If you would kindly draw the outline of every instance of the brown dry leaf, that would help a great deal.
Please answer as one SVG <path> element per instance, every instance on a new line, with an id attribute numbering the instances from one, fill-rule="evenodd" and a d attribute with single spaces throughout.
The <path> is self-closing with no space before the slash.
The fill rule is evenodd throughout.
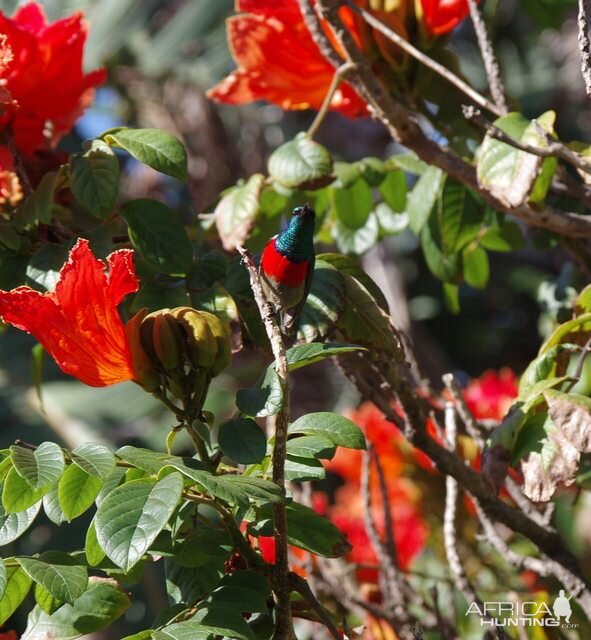
<path id="1" fill-rule="evenodd" d="M 525 483 L 524 492 L 532 500 L 542 502 L 549 501 L 556 489 L 560 484 L 569 485 L 574 481 L 579 465 L 581 454 L 591 452 L 591 399 L 574 394 L 569 395 L 555 391 L 549 391 L 544 394 L 548 407 L 548 414 L 555 428 L 549 432 L 540 454 L 534 451 L 522 465 Z"/>

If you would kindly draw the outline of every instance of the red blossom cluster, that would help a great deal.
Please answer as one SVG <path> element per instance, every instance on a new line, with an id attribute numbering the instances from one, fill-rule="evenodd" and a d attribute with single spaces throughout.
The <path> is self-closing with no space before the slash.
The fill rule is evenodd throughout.
<path id="1" fill-rule="evenodd" d="M 85 75 L 82 67 L 83 53 L 88 27 L 80 12 L 48 25 L 42 6 L 35 1 L 21 7 L 11 19 L 0 11 L 0 203 L 15 204 L 22 196 L 21 187 L 16 177 L 12 149 L 26 163 L 34 158 L 37 153 L 52 150 L 62 137 L 71 130 L 75 122 L 92 100 L 95 87 L 105 80 L 105 70 L 98 70 Z"/>
<path id="2" fill-rule="evenodd" d="M 264 99 L 285 109 L 318 109 L 322 105 L 336 70 L 324 57 L 309 32 L 300 10 L 298 0 L 236 0 L 236 10 L 240 14 L 229 19 L 227 25 L 229 45 L 238 67 L 209 92 L 209 96 L 219 101 L 234 104 L 241 104 Z M 457 26 L 469 13 L 467 0 L 401 0 L 392 7 L 367 0 L 355 0 L 357 4 L 404 38 L 414 31 L 426 32 L 427 38 L 444 35 Z M 353 37 L 357 45 L 371 60 L 382 59 L 391 67 L 399 67 L 403 53 L 381 33 L 369 27 L 361 16 L 348 7 L 340 7 L 339 16 Z M 366 105 L 349 84 L 343 82 L 334 94 L 330 108 L 353 118 L 367 115 Z M 325 20 L 319 20 L 322 28 L 338 54 L 344 59 L 344 55 Z"/>

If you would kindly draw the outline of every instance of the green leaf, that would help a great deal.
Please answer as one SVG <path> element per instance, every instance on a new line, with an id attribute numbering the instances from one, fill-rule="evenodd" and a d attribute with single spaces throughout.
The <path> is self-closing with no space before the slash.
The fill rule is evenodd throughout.
<path id="1" fill-rule="evenodd" d="M 377 203 L 374 213 L 378 222 L 379 229 L 382 235 L 397 235 L 406 230 L 409 226 L 409 217 L 407 212 L 396 213 L 385 203 Z"/>
<path id="2" fill-rule="evenodd" d="M 332 157 L 326 148 L 312 140 L 304 133 L 300 133 L 292 140 L 280 146 L 271 154 L 268 164 L 269 176 L 286 187 L 305 189 L 312 189 L 324 186 L 332 180 Z"/>
<path id="3" fill-rule="evenodd" d="M 438 244 L 433 221 L 430 221 L 423 229 L 421 235 L 421 243 L 426 262 L 429 268 L 434 275 L 441 280 L 446 281 L 452 281 L 459 276 L 460 261 L 457 253 L 446 254 Z"/>
<path id="4" fill-rule="evenodd" d="M 6 569 L 3 561 L 0 557 L 0 602 L 4 595 L 7 583 L 8 578 Z"/>
<path id="5" fill-rule="evenodd" d="M 169 275 L 178 276 L 186 275 L 191 269 L 193 265 L 193 251 L 191 243 L 181 221 L 179 214 L 160 202 L 149 199 L 136 199 L 125 203 L 122 207 L 122 213 L 129 227 L 129 236 L 134 247 L 142 257 L 154 267 Z"/>
<path id="6" fill-rule="evenodd" d="M 29 592 L 32 581 L 21 567 L 11 566 L 6 569 L 6 581 L 3 595 L 0 599 L 0 625 L 3 625 L 11 616 L 21 604 Z"/>
<path id="7" fill-rule="evenodd" d="M 429 167 L 418 180 L 408 195 L 407 202 L 407 212 L 409 216 L 409 224 L 411 229 L 418 234 L 424 227 L 438 198 L 445 180 L 445 175 L 441 170 L 434 167 Z"/>
<path id="8" fill-rule="evenodd" d="M 253 631 L 245 621 L 240 612 L 233 608 L 220 606 L 206 606 L 198 611 L 190 622 L 198 622 L 202 629 L 206 629 L 212 634 L 225 638 L 239 640 L 255 640 L 255 636 Z"/>
<path id="9" fill-rule="evenodd" d="M 232 552 L 233 544 L 228 534 L 225 529 L 199 525 L 191 531 L 189 535 L 182 541 L 181 545 L 175 548 L 174 562 L 183 567 L 194 568 L 199 568 L 211 562 L 212 558 L 219 558 L 224 562 Z"/>
<path id="10" fill-rule="evenodd" d="M 384 180 L 388 173 L 388 170 L 384 161 L 377 157 L 369 156 L 363 158 L 354 164 L 359 167 L 361 174 L 368 184 L 373 187 L 379 186 Z"/>
<path id="11" fill-rule="evenodd" d="M 475 288 L 481 289 L 487 286 L 490 272 L 487 252 L 480 247 L 472 247 L 468 246 L 462 253 L 463 265 L 463 272 L 466 283 Z"/>
<path id="12" fill-rule="evenodd" d="M 288 349 L 286 353 L 289 371 L 294 371 L 298 369 L 341 354 L 365 350 L 366 348 L 351 344 L 327 343 L 313 342 L 305 344 L 296 345 Z"/>
<path id="13" fill-rule="evenodd" d="M 112 212 L 118 195 L 120 172 L 119 162 L 114 152 L 104 141 L 96 139 L 92 141 L 90 149 L 82 154 L 75 154 L 70 157 L 70 187 L 75 198 L 92 213 L 101 218 L 106 218 Z"/>
<path id="14" fill-rule="evenodd" d="M 520 150 L 496 139 L 487 134 L 484 139 L 477 153 L 477 175 L 479 183 L 490 191 L 505 204 L 510 207 L 518 206 L 529 200 L 536 202 L 543 200 L 551 182 L 556 166 L 556 158 L 543 158 Z M 497 119 L 493 124 L 516 140 L 542 148 L 548 147 L 548 143 L 538 131 L 538 125 L 549 133 L 553 135 L 554 112 L 547 112 L 538 118 L 538 124 L 531 122 L 519 113 L 511 113 Z"/>
<path id="15" fill-rule="evenodd" d="M 45 513 L 49 520 L 58 526 L 67 520 L 67 519 L 59 503 L 58 490 L 57 484 L 47 493 L 43 497 L 42 503 Z"/>
<path id="16" fill-rule="evenodd" d="M 342 275 L 330 264 L 322 260 L 316 259 L 310 291 L 300 315 L 298 327 L 298 339 L 308 342 L 324 339 L 334 326 L 344 309 L 344 284 Z"/>
<path id="17" fill-rule="evenodd" d="M 252 464 L 260 462 L 264 458 L 266 451 L 266 437 L 262 430 L 256 422 L 249 418 L 236 418 L 226 422 L 221 425 L 218 435 L 218 442 L 224 454 L 236 462 L 242 464 Z"/>
<path id="18" fill-rule="evenodd" d="M 327 263 L 336 268 L 339 272 L 353 277 L 368 291 L 378 304 L 384 311 L 389 312 L 387 300 L 379 287 L 374 281 L 359 265 L 358 259 L 336 253 L 322 253 L 317 256 L 317 262 L 322 262 Z"/>
<path id="19" fill-rule="evenodd" d="M 310 508 L 295 502 L 289 502 L 286 506 L 288 529 L 288 537 L 289 543 L 297 547 L 325 557 L 339 557 L 350 551 L 351 547 L 345 537 L 334 524 Z"/>
<path id="20" fill-rule="evenodd" d="M 253 174 L 245 184 L 234 187 L 222 197 L 215 210 L 215 222 L 223 248 L 227 251 L 235 251 L 237 246 L 242 245 L 247 241 L 260 213 L 260 205 L 259 201 L 265 178 L 262 174 Z"/>
<path id="21" fill-rule="evenodd" d="M 346 227 L 350 230 L 356 230 L 362 228 L 366 223 L 370 213 L 373 208 L 373 198 L 371 189 L 365 180 L 359 179 L 347 186 L 348 187 L 335 188 L 331 190 L 331 194 L 332 204 L 338 220 Z"/>
<path id="22" fill-rule="evenodd" d="M 106 497 L 97 510 L 95 521 L 97 539 L 101 547 L 113 562 L 127 572 L 139 561 L 168 521 L 180 500 L 183 488 L 183 482 L 180 474 L 173 473 L 156 482 L 146 479 L 134 480 L 116 488 Z"/>
<path id="23" fill-rule="evenodd" d="M 520 228 L 516 223 L 506 220 L 499 226 L 493 226 L 480 238 L 480 243 L 483 248 L 493 251 L 504 252 L 524 248 L 525 242 Z"/>
<path id="24" fill-rule="evenodd" d="M 58 495 L 59 503 L 68 521 L 70 521 L 79 516 L 92 506 L 102 486 L 102 481 L 100 478 L 90 475 L 80 467 L 70 464 L 60 480 L 58 487 Z"/>
<path id="25" fill-rule="evenodd" d="M 400 213 L 405 211 L 407 202 L 407 185 L 406 178 L 403 171 L 398 168 L 387 173 L 384 179 L 379 185 L 379 189 L 384 201 L 389 207 L 393 211 Z"/>
<path id="26" fill-rule="evenodd" d="M 266 578 L 258 572 L 247 570 L 241 570 L 224 576 L 216 588 L 206 602 L 208 607 L 227 607 L 237 612 L 263 613 L 268 611 L 268 598 L 270 594 L 270 587 Z"/>
<path id="27" fill-rule="evenodd" d="M 29 617 L 27 627 L 20 640 L 36 640 L 54 638 L 61 640 L 73 640 L 87 634 L 93 633 L 109 627 L 116 619 L 120 617 L 131 604 L 128 596 L 116 585 L 115 581 L 98 578 L 91 579 L 90 586 L 73 604 L 65 604 L 49 616 L 39 608 L 34 608 Z"/>
<path id="28" fill-rule="evenodd" d="M 26 510 L 16 513 L 6 513 L 3 506 L 0 503 L 0 546 L 4 546 L 17 539 L 26 531 L 35 519 L 41 507 L 41 501 L 39 501 Z"/>
<path id="29" fill-rule="evenodd" d="M 71 452 L 71 457 L 73 462 L 87 473 L 92 476 L 105 480 L 112 472 L 116 466 L 116 461 L 114 455 L 106 446 L 97 443 L 89 442 L 80 445 Z"/>
<path id="30" fill-rule="evenodd" d="M 319 435 L 309 435 L 307 436 L 302 436 L 289 439 L 287 443 L 287 452 L 293 456 L 304 458 L 333 459 L 337 445 L 331 440 L 325 436 Z"/>
<path id="31" fill-rule="evenodd" d="M 95 520 L 93 519 L 87 531 L 85 542 L 85 552 L 86 560 L 89 566 L 97 567 L 102 562 L 106 555 L 99 545 L 96 533 Z"/>
<path id="32" fill-rule="evenodd" d="M 317 459 L 308 457 L 301 457 L 287 453 L 285 465 L 285 474 L 286 480 L 300 482 L 318 480 L 322 480 L 327 476 L 323 465 Z"/>
<path id="33" fill-rule="evenodd" d="M 56 444 L 52 442 L 43 442 L 34 450 L 29 449 L 18 445 L 14 445 L 10 447 L 14 467 L 17 473 L 24 479 L 25 479 L 32 489 L 38 489 L 54 483 L 59 479 L 64 470 L 65 464 L 63 453 L 61 448 Z"/>
<path id="34" fill-rule="evenodd" d="M 43 612 L 47 614 L 51 614 L 59 608 L 64 603 L 57 599 L 46 589 L 41 584 L 35 583 L 34 592 L 35 601 Z"/>
<path id="35" fill-rule="evenodd" d="M 366 220 L 364 226 L 358 229 L 352 229 L 339 221 L 334 225 L 332 231 L 338 247 L 342 252 L 348 254 L 359 255 L 365 252 L 371 248 L 377 243 L 379 234 L 379 229 L 377 217 L 374 213 L 370 213 Z"/>
<path id="36" fill-rule="evenodd" d="M 459 289 L 458 285 L 446 282 L 442 282 L 442 287 L 446 306 L 451 313 L 457 314 L 460 312 Z"/>
<path id="37" fill-rule="evenodd" d="M 250 389 L 239 389 L 236 395 L 236 405 L 239 411 L 249 416 L 256 417 L 265 417 L 277 414 L 283 405 L 283 393 L 279 379 L 274 369 L 274 365 L 270 365 L 265 372 L 264 376 L 260 379 L 254 387 Z"/>
<path id="38" fill-rule="evenodd" d="M 76 599 L 84 593 L 88 585 L 88 574 L 86 568 L 69 555 L 61 552 L 47 552 L 38 558 L 18 557 L 16 559 L 23 569 L 32 580 L 40 584 L 55 598 L 60 601 L 72 604 Z"/>
<path id="39" fill-rule="evenodd" d="M 139 161 L 162 173 L 169 175 L 183 181 L 187 180 L 187 156 L 183 144 L 175 137 L 163 131 L 148 128 L 142 129 L 131 129 L 123 128 L 115 131 L 106 132 L 100 136 L 108 145 L 122 148 Z"/>
<path id="40" fill-rule="evenodd" d="M 355 449 L 366 449 L 365 438 L 362 431 L 349 419 L 334 413 L 328 412 L 307 413 L 299 418 L 288 427 L 288 434 L 318 435 L 326 438 L 335 445 Z"/>
<path id="41" fill-rule="evenodd" d="M 2 494 L 2 503 L 4 508 L 7 513 L 15 513 L 27 510 L 28 508 L 41 501 L 43 496 L 49 489 L 49 487 L 43 487 L 39 489 L 34 489 L 18 474 L 13 467 L 7 475 L 4 482 Z"/>

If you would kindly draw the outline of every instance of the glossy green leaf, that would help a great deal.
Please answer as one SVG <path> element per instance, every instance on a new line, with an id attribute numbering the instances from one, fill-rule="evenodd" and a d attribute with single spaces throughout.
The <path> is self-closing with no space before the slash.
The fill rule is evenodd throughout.
<path id="1" fill-rule="evenodd" d="M 254 174 L 244 183 L 233 188 L 222 197 L 215 210 L 215 222 L 223 248 L 227 251 L 235 251 L 237 246 L 242 245 L 247 241 L 260 213 L 260 207 L 259 200 L 264 183 L 264 176 L 260 174 Z"/>
<path id="2" fill-rule="evenodd" d="M 156 129 L 131 129 L 123 128 L 106 133 L 101 136 L 107 144 L 121 148 L 141 162 L 160 172 L 172 176 L 184 182 L 187 177 L 187 156 L 183 144 L 175 137 L 163 131 Z"/>
<path id="3" fill-rule="evenodd" d="M 6 569 L 6 579 L 4 593 L 0 601 L 0 625 L 2 625 L 7 621 L 20 605 L 28 594 L 32 583 L 31 579 L 21 567 L 11 566 Z"/>
<path id="4" fill-rule="evenodd" d="M 59 503 L 58 489 L 57 484 L 47 493 L 43 497 L 42 503 L 44 511 L 49 520 L 55 524 L 59 525 L 68 520 Z"/>
<path id="5" fill-rule="evenodd" d="M 366 449 L 365 438 L 362 431 L 349 419 L 334 413 L 328 412 L 316 412 L 303 415 L 290 425 L 288 431 L 291 434 L 316 435 L 321 436 L 326 438 L 335 445 L 355 449 Z"/>
<path id="6" fill-rule="evenodd" d="M 49 552 L 37 558 L 25 557 L 16 557 L 17 561 L 32 580 L 40 584 L 57 600 L 72 604 L 77 598 L 83 594 L 88 585 L 88 574 L 86 568 L 69 555 L 61 552 Z"/>
<path id="7" fill-rule="evenodd" d="M 181 276 L 187 274 L 193 266 L 193 252 L 191 243 L 181 221 L 179 214 L 160 202 L 149 199 L 137 199 L 125 203 L 122 207 L 122 213 L 128 225 L 129 236 L 134 247 L 142 257 L 154 267 L 167 274 Z"/>
<path id="8" fill-rule="evenodd" d="M 296 345 L 289 348 L 286 353 L 289 371 L 294 371 L 298 369 L 326 359 L 332 357 L 343 354 L 348 353 L 365 350 L 364 348 L 357 345 L 350 344 L 328 343 L 313 342 L 311 343 Z"/>
<path id="9" fill-rule="evenodd" d="M 441 170 L 434 167 L 429 167 L 420 177 L 408 195 L 406 209 L 409 216 L 409 224 L 411 229 L 417 234 L 423 229 L 440 194 L 445 179 L 445 175 Z"/>
<path id="10" fill-rule="evenodd" d="M 207 601 L 208 608 L 214 607 L 226 607 L 239 612 L 259 613 L 267 612 L 269 608 L 268 601 L 270 594 L 270 587 L 266 578 L 258 572 L 247 570 L 241 570 L 224 576 Z"/>
<path id="11" fill-rule="evenodd" d="M 107 217 L 112 211 L 118 195 L 120 174 L 119 162 L 114 152 L 104 141 L 96 139 L 92 141 L 90 149 L 82 154 L 75 154 L 70 157 L 70 187 L 75 198 L 92 213 L 101 218 Z"/>
<path id="12" fill-rule="evenodd" d="M 61 448 L 56 444 L 52 442 L 43 442 L 34 450 L 17 445 L 10 446 L 13 464 L 16 471 L 33 489 L 38 489 L 54 483 L 59 479 L 64 470 L 65 464 L 63 453 Z"/>
<path id="13" fill-rule="evenodd" d="M 94 578 L 85 592 L 71 604 L 65 604 L 49 616 L 39 608 L 35 608 L 29 616 L 26 630 L 20 640 L 36 640 L 54 638 L 61 640 L 73 640 L 82 636 L 96 632 L 108 627 L 125 612 L 131 603 L 128 596 L 118 587 L 114 581 L 98 578 Z"/>
<path id="14" fill-rule="evenodd" d="M 389 206 L 392 211 L 400 213 L 405 211 L 407 202 L 407 182 L 403 171 L 399 169 L 395 169 L 386 173 L 385 177 L 378 187 L 385 203 Z"/>
<path id="15" fill-rule="evenodd" d="M 305 458 L 311 458 L 324 459 L 328 460 L 333 458 L 337 446 L 334 441 L 323 435 L 305 435 L 288 439 L 287 445 L 287 453 L 295 456 Z"/>
<path id="16" fill-rule="evenodd" d="M 334 326 L 344 309 L 344 284 L 342 275 L 330 264 L 322 260 L 316 259 L 314 273 L 310 291 L 299 318 L 298 331 L 298 338 L 307 342 L 324 339 Z"/>
<path id="17" fill-rule="evenodd" d="M 79 516 L 92 506 L 102 485 L 102 481 L 100 478 L 90 475 L 80 467 L 74 464 L 70 464 L 59 481 L 58 490 L 58 495 L 59 503 L 68 521 L 70 521 Z"/>
<path id="18" fill-rule="evenodd" d="M 356 230 L 362 228 L 366 223 L 370 213 L 374 206 L 372 192 L 370 187 L 364 179 L 358 179 L 346 187 L 334 188 L 331 193 L 332 204 L 339 222 L 350 230 Z"/>
<path id="19" fill-rule="evenodd" d="M 62 606 L 63 602 L 57 599 L 46 589 L 39 583 L 36 583 L 34 587 L 34 593 L 35 601 L 41 610 L 45 613 L 50 615 L 61 606 Z"/>
<path id="20" fill-rule="evenodd" d="M 98 543 L 96 532 L 95 522 L 94 518 L 87 530 L 85 542 L 85 554 L 88 565 L 93 567 L 97 566 L 102 562 L 106 555 Z"/>
<path id="21" fill-rule="evenodd" d="M 218 442 L 224 454 L 236 462 L 242 464 L 252 464 L 260 462 L 264 458 L 266 451 L 266 437 L 262 430 L 256 422 L 249 418 L 234 418 L 222 424 L 218 434 Z"/>
<path id="22" fill-rule="evenodd" d="M 462 252 L 463 268 L 463 272 L 466 283 L 473 287 L 482 289 L 487 285 L 490 273 L 489 262 L 487 252 L 480 247 L 468 247 Z"/>
<path id="23" fill-rule="evenodd" d="M 146 479 L 141 479 L 128 482 L 115 489 L 106 497 L 97 510 L 95 521 L 97 540 L 109 558 L 118 566 L 127 572 L 139 561 L 168 521 L 180 500 L 183 487 L 182 476 L 174 472 L 157 482 Z"/>
<path id="24" fill-rule="evenodd" d="M 71 453 L 72 462 L 90 475 L 104 480 L 110 475 L 115 468 L 116 462 L 114 455 L 106 446 L 97 443 L 90 442 L 79 445 Z"/>
<path id="25" fill-rule="evenodd" d="M 421 235 L 421 243 L 426 262 L 433 275 L 444 281 L 452 281 L 459 277 L 460 265 L 459 254 L 455 253 L 445 253 L 438 242 L 434 223 L 431 220 L 423 229 Z"/>
<path id="26" fill-rule="evenodd" d="M 0 601 L 2 600 L 6 587 L 8 578 L 6 568 L 3 560 L 0 557 Z"/>
<path id="27" fill-rule="evenodd" d="M 378 224 L 380 235 L 397 235 L 406 230 L 409 226 L 409 217 L 407 212 L 396 213 L 387 203 L 378 203 L 374 211 Z"/>
<path id="28" fill-rule="evenodd" d="M 333 226 L 332 232 L 339 250 L 346 254 L 355 255 L 360 255 L 364 253 L 374 246 L 378 242 L 379 230 L 378 221 L 376 216 L 372 211 L 367 218 L 363 227 L 356 229 L 352 229 L 346 225 L 339 221 Z"/>
<path id="29" fill-rule="evenodd" d="M 326 477 L 326 472 L 321 462 L 315 458 L 298 456 L 291 454 L 287 454 L 285 465 L 285 479 L 291 482 L 299 482 L 321 480 Z"/>
<path id="30" fill-rule="evenodd" d="M 290 544 L 325 557 L 340 557 L 347 553 L 351 547 L 343 533 L 330 521 L 316 513 L 313 509 L 297 503 L 291 502 L 286 505 L 288 528 L 288 539 Z"/>
<path id="31" fill-rule="evenodd" d="M 309 189 L 318 188 L 327 184 L 332 180 L 332 157 L 326 148 L 311 139 L 304 133 L 300 133 L 292 140 L 280 146 L 271 154 L 268 164 L 269 176 L 284 186 L 292 188 Z"/>
<path id="32" fill-rule="evenodd" d="M 211 526 L 196 526 L 175 550 L 174 562 L 183 567 L 194 568 L 199 568 L 211 562 L 212 558 L 220 558 L 222 562 L 226 560 L 232 551 L 233 544 L 226 530 L 222 528 L 218 528 Z"/>
<path id="33" fill-rule="evenodd" d="M 16 513 L 6 513 L 3 506 L 0 503 L 0 546 L 4 546 L 17 539 L 28 529 L 35 519 L 41 507 L 41 501 L 39 501 L 24 511 Z"/>
<path id="34" fill-rule="evenodd" d="M 49 487 L 42 487 L 39 489 L 33 489 L 24 478 L 19 475 L 13 467 L 8 473 L 4 481 L 2 493 L 2 503 L 6 513 L 15 513 L 27 510 L 36 503 L 40 502 L 43 496 L 49 489 Z"/>
<path id="35" fill-rule="evenodd" d="M 256 417 L 265 417 L 277 414 L 283 404 L 283 393 L 279 379 L 275 371 L 274 366 L 269 366 L 264 375 L 252 389 L 239 389 L 236 395 L 236 405 L 239 411 L 249 416 Z"/>

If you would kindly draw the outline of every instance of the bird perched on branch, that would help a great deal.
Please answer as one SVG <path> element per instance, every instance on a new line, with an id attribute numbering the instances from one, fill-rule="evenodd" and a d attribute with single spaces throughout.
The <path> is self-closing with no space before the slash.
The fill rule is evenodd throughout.
<path id="1" fill-rule="evenodd" d="M 282 332 L 286 335 L 293 334 L 298 315 L 306 300 L 312 279 L 315 258 L 313 241 L 315 228 L 315 210 L 306 203 L 305 205 L 294 208 L 287 227 L 277 235 L 270 239 L 263 251 L 260 264 L 260 276 L 265 295 L 279 315 Z"/>

